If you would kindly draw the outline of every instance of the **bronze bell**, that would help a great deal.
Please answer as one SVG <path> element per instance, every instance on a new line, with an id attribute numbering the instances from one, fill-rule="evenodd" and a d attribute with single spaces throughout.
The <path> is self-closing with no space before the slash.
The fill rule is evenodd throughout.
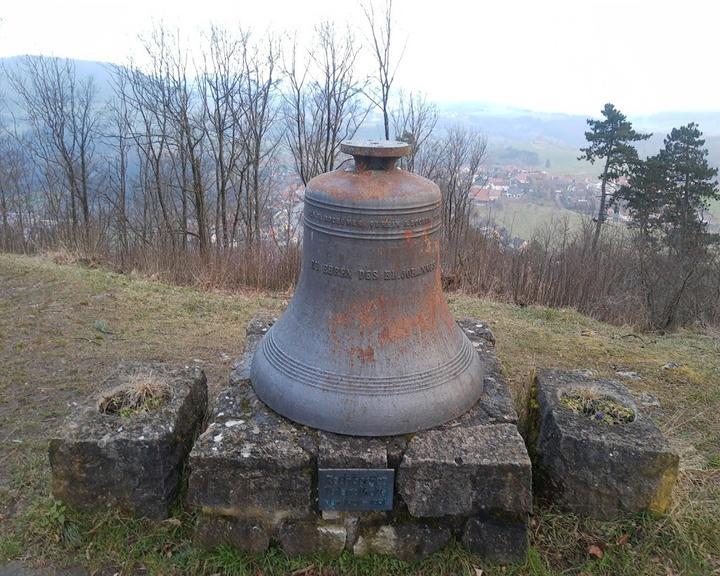
<path id="1" fill-rule="evenodd" d="M 441 286 L 440 259 L 441 195 L 438 187 L 429 180 L 395 167 L 396 160 L 410 152 L 407 144 L 394 141 L 366 142 L 343 142 L 341 149 L 355 158 L 354 167 L 323 174 L 309 181 L 305 193 L 303 256 L 300 279 L 289 307 L 261 341 L 253 359 L 251 378 L 258 396 L 275 411 L 301 424 L 336 433 L 367 436 L 378 436 L 410 433 L 438 425 L 464 413 L 479 399 L 483 388 L 484 368 L 470 341 L 458 327 L 448 307 Z"/>

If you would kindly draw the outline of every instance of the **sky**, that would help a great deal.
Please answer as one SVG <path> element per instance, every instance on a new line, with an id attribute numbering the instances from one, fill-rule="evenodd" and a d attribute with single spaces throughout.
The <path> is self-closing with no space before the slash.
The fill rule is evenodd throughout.
<path id="1" fill-rule="evenodd" d="M 430 100 L 441 102 L 478 101 L 538 111 L 594 115 L 610 100 L 628 114 L 642 115 L 665 111 L 708 111 L 720 109 L 720 76 L 717 72 L 720 2 L 713 0 L 437 0 L 393 0 L 396 54 L 403 53 L 396 80 L 397 88 L 425 92 Z M 183 33 L 194 47 L 202 31 L 212 23 L 272 31 L 279 34 L 298 32 L 300 38 L 311 38 L 313 26 L 324 18 L 355 29 L 359 40 L 365 40 L 359 3 L 349 0 L 4 0 L 0 5 L 0 57 L 31 53 L 121 63 L 138 50 L 138 37 L 159 21 Z M 365 74 L 370 64 L 370 53 L 366 48 L 360 65 Z"/>

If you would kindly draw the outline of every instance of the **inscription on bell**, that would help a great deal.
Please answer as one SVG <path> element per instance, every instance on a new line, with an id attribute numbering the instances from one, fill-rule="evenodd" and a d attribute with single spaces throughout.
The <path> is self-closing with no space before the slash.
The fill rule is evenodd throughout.
<path id="1" fill-rule="evenodd" d="M 319 272 L 326 275 L 335 276 L 343 278 L 351 278 L 352 274 L 351 270 L 347 268 L 328 264 L 323 264 L 312 259 L 311 266 L 312 270 Z"/>
<path id="2" fill-rule="evenodd" d="M 346 511 L 358 511 L 391 510 L 393 505 L 394 469 L 318 469 L 318 492 L 319 508 L 323 510 Z"/>
<path id="3" fill-rule="evenodd" d="M 433 262 L 418 266 L 411 266 L 399 269 L 386 269 L 382 270 L 374 269 L 359 269 L 355 272 L 350 268 L 321 263 L 315 260 L 311 260 L 311 268 L 313 271 L 327 275 L 350 279 L 354 277 L 361 280 L 401 280 L 419 277 L 435 270 L 437 264 Z"/>
<path id="4" fill-rule="evenodd" d="M 401 219 L 397 218 L 371 219 L 354 218 L 340 215 L 328 214 L 322 211 L 314 210 L 308 211 L 308 217 L 316 221 L 329 224 L 341 225 L 348 227 L 369 229 L 370 228 L 386 229 L 389 228 L 403 228 L 425 226 L 432 224 L 435 213 L 431 216 L 409 217 Z"/>

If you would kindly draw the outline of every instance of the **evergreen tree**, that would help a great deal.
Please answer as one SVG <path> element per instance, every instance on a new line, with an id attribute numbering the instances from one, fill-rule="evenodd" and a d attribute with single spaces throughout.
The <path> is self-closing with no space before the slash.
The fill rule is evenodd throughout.
<path id="1" fill-rule="evenodd" d="M 618 195 L 624 201 L 638 232 L 636 239 L 640 279 L 643 285 L 646 304 L 651 320 L 655 327 L 666 329 L 677 323 L 678 317 L 687 312 L 692 302 L 705 289 L 703 282 L 713 258 L 709 245 L 718 240 L 717 235 L 708 233 L 704 215 L 710 201 L 720 198 L 717 181 L 718 170 L 709 166 L 702 134 L 695 123 L 671 130 L 660 153 L 634 165 L 627 185 L 622 187 Z"/>
<path id="2" fill-rule="evenodd" d="M 660 214 L 664 200 L 664 190 L 665 186 L 663 165 L 658 154 L 643 161 L 637 162 L 631 169 L 627 183 L 620 188 L 616 196 L 618 201 L 623 201 L 631 219 L 631 226 L 637 229 L 645 239 L 650 240 L 654 238 L 653 232 L 657 230 L 660 224 Z"/>
<path id="3" fill-rule="evenodd" d="M 659 222 L 663 230 L 669 246 L 680 256 L 685 256 L 694 250 L 703 248 L 713 237 L 707 234 L 704 214 L 708 209 L 710 201 L 720 198 L 717 181 L 718 170 L 710 167 L 707 160 L 708 152 L 701 132 L 695 122 L 679 128 L 674 128 L 664 142 L 664 146 L 658 156 L 664 182 L 664 189 L 662 193 L 662 204 Z"/>
<path id="4" fill-rule="evenodd" d="M 607 102 L 602 111 L 603 120 L 588 119 L 587 123 L 591 130 L 584 133 L 589 146 L 581 149 L 579 160 L 587 160 L 593 164 L 597 161 L 604 161 L 604 167 L 600 176 L 601 184 L 601 190 L 600 203 L 593 240 L 593 250 L 596 246 L 600 235 L 602 226 L 606 218 L 606 211 L 615 199 L 613 195 L 608 202 L 608 184 L 616 181 L 623 176 L 627 176 L 638 160 L 637 151 L 631 143 L 648 139 L 652 134 L 642 134 L 635 131 L 625 115 L 615 108 L 613 104 Z"/>

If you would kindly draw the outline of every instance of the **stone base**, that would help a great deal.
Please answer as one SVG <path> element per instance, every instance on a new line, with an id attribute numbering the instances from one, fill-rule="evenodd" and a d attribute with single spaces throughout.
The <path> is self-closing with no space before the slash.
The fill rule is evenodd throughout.
<path id="1" fill-rule="evenodd" d="M 506 562 L 523 559 L 527 549 L 527 518 L 532 506 L 530 460 L 516 426 L 517 418 L 507 386 L 500 374 L 491 333 L 478 321 L 459 322 L 489 369 L 482 399 L 462 417 L 430 430 L 406 436 L 379 438 L 361 438 L 325 433 L 293 423 L 270 410 L 256 396 L 247 378 L 254 348 L 273 320 L 256 319 L 249 324 L 245 353 L 232 374 L 231 385 L 219 395 L 209 427 L 197 441 L 190 456 L 189 501 L 200 510 L 196 539 L 207 546 L 228 544 L 249 552 L 259 552 L 274 542 L 290 555 L 321 553 L 337 555 L 345 549 L 358 554 L 381 553 L 412 561 L 439 550 L 454 536 L 489 561 Z M 318 509 L 317 468 L 394 468 L 396 477 L 392 512 L 322 512 Z"/>
<path id="2" fill-rule="evenodd" d="M 670 505 L 671 493 L 677 477 L 679 459 L 655 424 L 640 408 L 626 387 L 615 381 L 593 378 L 582 372 L 565 372 L 557 370 L 538 370 L 535 378 L 531 417 L 533 431 L 530 442 L 538 470 L 536 482 L 540 495 L 568 511 L 603 519 L 613 518 L 623 514 L 648 510 L 657 513 L 664 513 Z M 634 411 L 634 421 L 612 425 L 596 421 L 564 405 L 560 399 L 568 392 L 591 394 L 598 397 L 606 396 Z"/>
<path id="3" fill-rule="evenodd" d="M 60 430 L 60 436 L 50 440 L 49 455 L 52 472 L 52 489 L 54 497 L 80 510 L 96 511 L 101 506 L 112 506 L 139 517 L 158 519 L 166 518 L 179 489 L 184 463 L 191 446 L 205 419 L 207 407 L 207 385 L 204 373 L 196 368 L 175 368 L 160 364 L 146 364 L 122 363 L 103 384 L 99 395 L 76 409 Z M 99 406 L 102 399 L 111 392 L 128 385 L 131 378 L 137 380 L 140 376 L 163 382 L 169 391 L 168 402 L 154 410 L 125 415 L 101 413 Z"/>

